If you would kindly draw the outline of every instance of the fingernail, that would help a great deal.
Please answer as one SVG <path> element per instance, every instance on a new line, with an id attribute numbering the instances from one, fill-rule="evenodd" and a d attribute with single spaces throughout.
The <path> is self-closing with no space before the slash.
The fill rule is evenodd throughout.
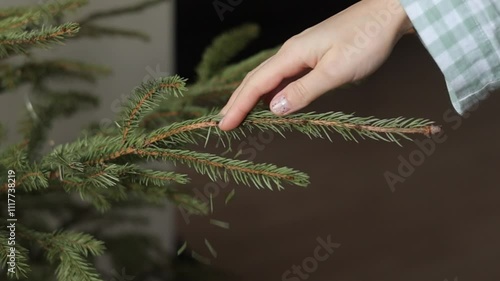
<path id="1" fill-rule="evenodd" d="M 276 114 L 278 115 L 282 115 L 286 113 L 290 110 L 290 107 L 288 101 L 284 95 L 280 96 L 282 97 L 276 97 L 271 103 L 271 111 Z"/>
<path id="2" fill-rule="evenodd" d="M 219 121 L 218 125 L 220 128 L 223 123 L 224 119 L 224 118 L 224 117 Z"/>

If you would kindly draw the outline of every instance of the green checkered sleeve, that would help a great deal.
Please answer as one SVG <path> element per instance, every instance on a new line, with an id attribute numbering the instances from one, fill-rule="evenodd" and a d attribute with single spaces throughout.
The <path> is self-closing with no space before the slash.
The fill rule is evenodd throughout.
<path id="1" fill-rule="evenodd" d="M 463 114 L 479 101 L 484 99 L 494 90 L 500 88 L 500 0 L 400 0 L 408 16 L 412 22 L 420 38 L 444 75 L 452 103 L 458 113 Z"/>

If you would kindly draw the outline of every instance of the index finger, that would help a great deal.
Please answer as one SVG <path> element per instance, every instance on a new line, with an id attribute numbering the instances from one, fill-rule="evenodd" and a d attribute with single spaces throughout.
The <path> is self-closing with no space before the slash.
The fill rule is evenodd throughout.
<path id="1" fill-rule="evenodd" d="M 261 68 L 268 62 L 273 59 L 274 55 L 273 55 L 260 64 L 254 69 L 246 75 L 240 84 L 235 90 L 232 94 L 230 98 L 224 107 L 221 109 L 220 114 L 224 116 L 227 111 L 232 105 L 232 104 L 242 88 L 246 83 L 251 75 L 255 72 L 259 70 Z"/>
<path id="2" fill-rule="evenodd" d="M 240 86 L 230 99 L 234 99 L 231 104 L 228 103 L 229 108 L 227 108 L 223 118 L 218 126 L 223 130 L 230 130 L 236 128 L 244 119 L 257 103 L 262 96 L 279 86 L 283 79 L 296 75 L 309 67 L 297 55 L 287 52 L 280 51 L 274 57 L 250 74 Z"/>

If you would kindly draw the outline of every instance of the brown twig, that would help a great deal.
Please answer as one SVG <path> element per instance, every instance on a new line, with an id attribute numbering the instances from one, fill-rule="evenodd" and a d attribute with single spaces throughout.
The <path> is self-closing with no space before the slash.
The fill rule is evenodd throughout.
<path id="1" fill-rule="evenodd" d="M 315 120 L 289 119 L 263 119 L 248 121 L 255 124 L 287 124 L 291 123 L 295 124 L 306 125 L 308 124 L 315 125 L 331 127 L 342 127 L 355 130 L 362 130 L 375 132 L 380 133 L 390 133 L 413 134 L 422 134 L 428 136 L 439 133 L 441 130 L 440 126 L 432 125 L 424 126 L 416 128 L 385 127 L 381 127 L 369 125 L 364 125 L 348 123 L 341 122 L 337 121 Z"/>
<path id="2" fill-rule="evenodd" d="M 166 139 L 172 136 L 182 132 L 190 131 L 198 129 L 217 126 L 218 122 L 214 121 L 206 121 L 204 122 L 203 122 L 187 125 L 167 132 L 163 134 L 157 135 L 157 136 L 145 141 L 145 146 L 147 146 L 160 140 Z"/>

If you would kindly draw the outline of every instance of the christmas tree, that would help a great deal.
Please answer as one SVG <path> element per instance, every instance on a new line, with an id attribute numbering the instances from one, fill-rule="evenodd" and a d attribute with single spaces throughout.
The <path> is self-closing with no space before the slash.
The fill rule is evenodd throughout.
<path id="1" fill-rule="evenodd" d="M 4 94 L 28 83 L 36 95 L 19 124 L 22 140 L 0 151 L 0 197 L 2 209 L 0 213 L 0 276 L 4 279 L 99 281 L 104 278 L 96 267 L 96 257 L 109 253 L 114 265 L 125 265 L 130 252 L 134 253 L 133 267 L 152 271 L 169 263 L 169 256 L 153 261 L 145 250 L 154 250 L 154 240 L 147 236 L 105 235 L 103 230 L 118 221 L 128 220 L 139 224 L 145 217 L 115 212 L 121 208 L 159 203 L 166 199 L 192 214 L 208 214 L 210 205 L 180 188 L 189 183 L 189 176 L 172 170 L 150 169 L 145 164 L 152 161 L 186 165 L 212 181 L 223 180 L 261 189 L 281 190 L 288 186 L 308 186 L 308 174 L 287 167 L 258 163 L 227 156 L 200 151 L 199 146 L 215 142 L 230 150 L 231 143 L 257 131 L 270 130 L 284 136 L 289 131 L 301 132 L 312 138 L 330 138 L 337 133 L 346 140 L 371 139 L 398 143 L 414 134 L 430 135 L 440 130 L 430 120 L 409 118 L 380 119 L 372 117 L 359 117 L 339 112 L 295 114 L 280 118 L 265 110 L 253 111 L 238 129 L 227 132 L 218 129 L 217 107 L 224 103 L 248 72 L 275 53 L 279 48 L 263 51 L 235 64 L 232 59 L 258 34 L 258 27 L 248 24 L 232 30 L 216 38 L 206 50 L 197 69 L 197 81 L 188 85 L 186 79 L 176 76 L 158 78 L 140 84 L 124 104 L 114 126 L 104 128 L 94 123 L 82 130 L 82 136 L 75 141 L 53 147 L 46 147 L 47 134 L 54 120 L 97 105 L 98 99 L 90 93 L 75 89 L 55 90 L 46 82 L 52 78 L 94 80 L 110 71 L 104 67 L 71 60 L 38 60 L 31 51 L 35 48 L 44 48 L 83 36 L 125 36 L 143 39 L 147 36 L 140 32 L 108 27 L 93 23 L 97 19 L 138 11 L 162 1 L 145 1 L 133 6 L 96 13 L 77 22 L 65 22 L 63 14 L 87 4 L 85 0 L 67 0 L 28 7 L 16 7 L 0 10 L 0 94 Z M 0 137 L 6 133 L 0 125 Z"/>

